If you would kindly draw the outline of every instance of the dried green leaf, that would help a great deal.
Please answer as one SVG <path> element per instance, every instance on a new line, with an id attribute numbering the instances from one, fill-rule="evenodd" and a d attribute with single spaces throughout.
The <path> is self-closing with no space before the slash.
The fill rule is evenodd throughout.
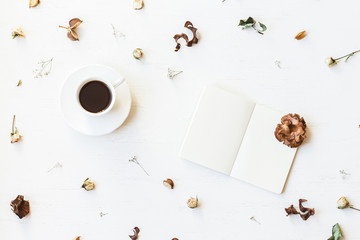
<path id="1" fill-rule="evenodd" d="M 246 28 L 250 27 L 256 23 L 256 22 L 252 17 L 248 17 L 248 19 L 246 20 L 240 20 L 239 26 L 242 26 Z"/>
<path id="2" fill-rule="evenodd" d="M 242 28 L 243 30 L 248 28 L 252 28 L 258 32 L 259 34 L 263 34 L 263 32 L 267 30 L 267 28 L 264 24 L 260 22 L 256 22 L 252 17 L 247 18 L 249 19 L 244 20 L 240 20 L 240 22 L 238 26 L 242 26 Z"/>
<path id="3" fill-rule="evenodd" d="M 259 34 L 261 32 L 262 33 L 267 30 L 266 24 L 265 26 L 263 23 L 259 22 L 259 26 L 263 29 L 261 30 L 262 31 L 258 30 Z"/>
<path id="4" fill-rule="evenodd" d="M 340 226 L 337 222 L 333 227 L 332 230 L 332 236 L 327 240 L 341 240 L 343 237 Z"/>

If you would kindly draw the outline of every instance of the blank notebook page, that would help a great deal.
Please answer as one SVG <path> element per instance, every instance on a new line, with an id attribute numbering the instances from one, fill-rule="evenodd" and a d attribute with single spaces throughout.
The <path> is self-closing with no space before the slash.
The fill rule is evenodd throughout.
<path id="1" fill-rule="evenodd" d="M 181 152 L 181 157 L 220 172 L 230 175 L 230 173 L 237 155 L 242 139 L 244 135 L 254 108 L 256 104 L 245 97 L 240 96 L 213 86 L 209 86 L 204 89 L 191 123 L 183 144 Z"/>
<path id="2" fill-rule="evenodd" d="M 274 132 L 277 125 L 280 121 L 283 115 L 283 114 L 266 107 L 257 104 L 254 110 L 245 135 L 232 171 L 231 176 L 276 193 L 282 193 L 283 189 L 285 183 L 294 158 L 297 150 L 296 148 L 290 148 L 284 145 L 275 138 Z"/>

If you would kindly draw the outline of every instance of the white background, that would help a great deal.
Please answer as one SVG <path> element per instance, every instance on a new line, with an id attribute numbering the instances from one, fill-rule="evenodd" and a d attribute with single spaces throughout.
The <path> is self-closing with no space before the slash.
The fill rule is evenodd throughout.
<path id="1" fill-rule="evenodd" d="M 331 226 L 339 222 L 347 239 L 360 239 L 359 223 L 360 213 L 350 209 L 338 210 L 335 205 L 338 198 L 344 194 L 356 206 L 360 207 L 360 164 L 359 160 L 360 150 L 360 105 L 360 55 L 329 69 L 323 62 L 327 56 L 339 57 L 360 48 L 358 1 L 312 0 L 291 1 L 287 0 L 196 0 L 147 0 L 143 10 L 133 11 L 132 1 L 98 0 L 43 0 L 37 8 L 29 9 L 27 0 L 1 0 L 0 15 L 0 69 L 1 73 L 0 100 L 0 239 L 9 240 L 70 239 L 80 234 L 84 240 L 113 239 L 127 239 L 134 225 L 141 228 L 141 239 L 233 239 L 327 239 L 331 234 Z M 283 111 L 300 113 L 308 123 L 308 140 L 299 150 L 283 194 L 276 195 L 187 162 L 178 158 L 178 152 L 201 89 L 207 84 L 215 82 L 235 91 L 244 93 L 260 103 Z M 124 125 L 112 134 L 100 137 L 90 137 L 79 134 L 68 127 L 62 119 L 58 104 L 59 91 L 68 74 L 79 67 L 91 63 L 99 63 L 111 66 L 126 76 L 133 98 L 132 112 Z M 199 29 L 200 43 L 192 48 L 184 47 L 175 54 L 173 34 L 189 31 L 182 26 L 188 19 Z M 317 213 L 306 222 L 296 216 L 285 217 L 284 208 L 297 203 L 299 198 L 309 199 L 307 206 L 315 207 Z M 30 200 L 31 215 L 21 220 L 11 212 L 9 204 L 20 193 Z M 73 42 L 66 38 L 66 30 L 57 27 L 67 23 L 73 16 L 84 20 L 78 31 L 80 42 Z M 242 30 L 236 24 L 250 15 L 267 25 L 268 29 L 263 36 L 250 29 Z M 37 66 L 37 61 L 54 57 L 53 70 L 48 77 L 35 79 L 32 72 Z M 24 137 L 21 143 L 9 144 L 12 115 L 17 115 L 17 125 Z M 90 176 L 96 184 L 96 190 L 87 192 L 80 188 L 83 180 Z M 196 209 L 186 208 L 187 197 L 199 195 L 201 206 Z M 11 30 L 21 25 L 27 38 L 11 39 Z M 142 61 L 133 60 L 132 50 L 140 46 L 146 54 Z M 185 71 L 174 80 L 167 79 L 167 67 Z M 134 154 L 150 174 L 150 178 L 136 165 L 127 161 Z M 162 186 L 162 180 L 168 176 L 175 181 L 175 189 L 171 191 Z M 127 36 L 117 39 L 113 37 L 111 23 Z M 294 39 L 295 33 L 307 29 L 309 36 L 300 41 Z M 56 162 L 62 162 L 63 168 L 47 172 Z M 338 172 L 342 169 L 352 174 L 344 180 Z M 254 215 L 261 225 L 248 219 Z M 281 61 L 281 70 L 273 62 L 277 60 Z M 20 78 L 23 82 L 22 87 L 15 87 Z M 100 211 L 110 214 L 100 218 Z"/>

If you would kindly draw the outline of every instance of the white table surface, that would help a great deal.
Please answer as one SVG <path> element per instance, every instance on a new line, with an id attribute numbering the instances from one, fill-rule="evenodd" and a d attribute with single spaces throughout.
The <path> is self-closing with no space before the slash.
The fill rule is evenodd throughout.
<path id="1" fill-rule="evenodd" d="M 360 54 L 330 69 L 323 62 L 327 56 L 339 57 L 360 48 L 358 1 L 312 0 L 293 1 L 241 0 L 194 0 L 145 1 L 144 10 L 133 11 L 132 1 L 98 0 L 43 0 L 37 8 L 29 9 L 27 0 L 1 0 L 0 21 L 1 116 L 0 121 L 0 240 L 70 239 L 80 234 L 84 240 L 113 239 L 127 239 L 134 225 L 141 228 L 141 239 L 171 239 L 175 236 L 181 240 L 208 239 L 328 239 L 332 225 L 339 222 L 347 240 L 360 239 L 359 223 L 360 213 L 352 210 L 337 210 L 336 199 L 345 194 L 354 205 L 360 207 L 359 181 L 360 109 Z M 179 149 L 201 90 L 206 84 L 214 82 L 246 94 L 258 102 L 283 111 L 300 113 L 308 123 L 308 141 L 299 149 L 283 195 L 276 195 L 182 160 L 178 156 Z M 91 63 L 99 63 L 111 66 L 126 76 L 133 98 L 132 112 L 124 125 L 112 134 L 100 137 L 90 137 L 79 134 L 68 127 L 62 119 L 58 104 L 59 91 L 68 74 L 79 67 Z M 189 19 L 199 30 L 200 42 L 192 48 L 183 47 L 176 54 L 173 34 L 187 32 L 183 25 Z M 285 217 L 284 208 L 297 203 L 299 198 L 309 199 L 307 206 L 315 207 L 317 213 L 306 222 L 297 216 Z M 21 220 L 10 210 L 10 202 L 19 194 L 30 200 L 31 215 Z M 58 28 L 74 16 L 84 20 L 78 31 L 80 42 L 73 42 L 66 38 L 66 30 Z M 263 36 L 250 29 L 243 32 L 237 23 L 250 15 L 267 25 L 268 29 Z M 47 77 L 35 79 L 32 72 L 40 60 L 54 57 L 52 72 Z M 15 144 L 8 143 L 13 113 L 17 115 L 17 125 L 24 137 L 22 142 Z M 80 188 L 83 180 L 90 176 L 96 184 L 96 190 L 87 192 Z M 189 196 L 199 196 L 201 206 L 196 209 L 188 209 L 185 202 Z M 11 30 L 20 25 L 26 34 L 26 39 L 11 39 Z M 167 79 L 167 67 L 185 71 L 174 80 Z M 146 55 L 142 61 L 133 60 L 132 49 L 141 47 Z M 150 178 L 136 165 L 127 161 L 134 154 L 149 173 Z M 173 191 L 163 187 L 162 180 L 171 177 L 176 185 Z M 307 29 L 309 36 L 300 41 L 294 40 L 295 33 Z M 111 23 L 127 36 L 117 39 L 113 37 Z M 64 167 L 47 172 L 56 162 L 61 162 Z M 338 172 L 342 169 L 352 174 L 344 180 Z M 261 225 L 248 219 L 254 215 Z M 277 60 L 281 61 L 281 70 L 273 62 Z M 15 87 L 20 78 L 23 82 L 22 87 Z M 107 212 L 106 216 L 100 217 L 99 212 Z"/>

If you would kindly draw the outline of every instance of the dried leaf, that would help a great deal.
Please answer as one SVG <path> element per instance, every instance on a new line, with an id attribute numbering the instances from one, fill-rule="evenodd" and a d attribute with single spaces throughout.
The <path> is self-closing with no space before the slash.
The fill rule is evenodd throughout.
<path id="1" fill-rule="evenodd" d="M 79 41 L 79 39 L 77 33 L 76 34 L 75 30 L 73 30 L 69 29 L 67 35 L 68 38 L 73 41 Z"/>
<path id="2" fill-rule="evenodd" d="M 299 214 L 299 213 L 292 204 L 289 208 L 285 208 L 285 210 L 287 214 L 287 216 L 294 214 Z"/>
<path id="3" fill-rule="evenodd" d="M 35 7 L 40 4 L 40 0 L 30 0 L 29 4 L 29 8 L 31 8 Z"/>
<path id="4" fill-rule="evenodd" d="M 71 30 L 72 28 L 72 30 L 77 28 L 83 21 L 78 18 L 74 18 L 69 21 L 69 26 Z"/>
<path id="5" fill-rule="evenodd" d="M 327 240 L 341 240 L 343 237 L 340 226 L 337 222 L 333 227 L 332 230 L 332 236 Z"/>
<path id="6" fill-rule="evenodd" d="M 141 230 L 137 227 L 134 227 L 133 231 L 134 233 L 134 235 L 129 235 L 129 237 L 133 240 L 137 240 L 138 239 L 138 235 L 140 231 Z"/>
<path id="7" fill-rule="evenodd" d="M 19 80 L 17 86 L 18 87 L 22 85 L 22 80 Z"/>
<path id="8" fill-rule="evenodd" d="M 19 195 L 11 202 L 12 211 L 21 219 L 27 215 L 30 211 L 30 208 L 29 201 L 25 201 L 24 198 L 24 196 L 20 195 Z"/>
<path id="9" fill-rule="evenodd" d="M 300 40 L 304 38 L 305 36 L 306 38 L 307 32 L 305 30 L 300 32 L 295 36 L 295 39 Z"/>
<path id="10" fill-rule="evenodd" d="M 248 28 L 252 28 L 258 32 L 259 34 L 263 34 L 263 32 L 267 30 L 267 29 L 266 25 L 260 22 L 255 21 L 252 17 L 248 17 L 248 19 L 246 20 L 240 20 L 240 21 L 238 26 L 242 26 L 242 28 L 243 30 Z"/>

